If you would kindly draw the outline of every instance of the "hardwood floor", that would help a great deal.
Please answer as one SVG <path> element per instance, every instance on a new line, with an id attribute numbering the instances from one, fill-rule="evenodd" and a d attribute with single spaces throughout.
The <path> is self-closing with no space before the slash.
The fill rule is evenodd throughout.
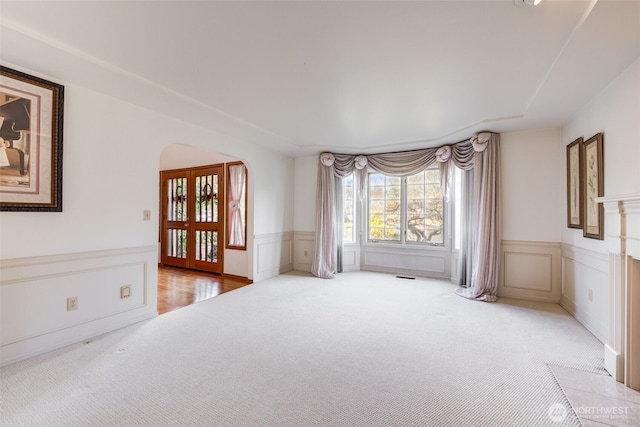
<path id="1" fill-rule="evenodd" d="M 209 273 L 177 268 L 162 266 L 158 266 L 158 313 L 163 314 L 189 305 L 196 302 L 201 301 L 244 286 L 248 284 L 246 281 Z"/>

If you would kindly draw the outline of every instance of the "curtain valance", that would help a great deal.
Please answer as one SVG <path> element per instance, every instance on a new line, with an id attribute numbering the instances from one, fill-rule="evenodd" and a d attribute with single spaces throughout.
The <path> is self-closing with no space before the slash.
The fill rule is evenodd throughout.
<path id="1" fill-rule="evenodd" d="M 320 167 L 330 168 L 335 176 L 342 178 L 355 173 L 359 193 L 362 198 L 366 189 L 367 174 L 370 170 L 390 176 L 396 176 L 401 177 L 416 174 L 426 169 L 434 163 L 438 162 L 443 188 L 443 194 L 447 193 L 448 187 L 449 161 L 462 170 L 471 170 L 474 165 L 474 153 L 483 151 L 491 137 L 492 133 L 480 133 L 469 140 L 450 145 L 445 145 L 440 147 L 416 150 L 366 155 L 337 154 L 325 152 L 320 155 Z"/>

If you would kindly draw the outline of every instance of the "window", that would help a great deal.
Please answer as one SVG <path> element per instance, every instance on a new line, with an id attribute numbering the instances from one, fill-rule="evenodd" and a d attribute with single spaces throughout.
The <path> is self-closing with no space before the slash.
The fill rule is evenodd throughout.
<path id="1" fill-rule="evenodd" d="M 403 178 L 386 176 L 379 173 L 369 173 L 368 202 L 368 242 L 390 242 L 414 244 L 427 244 L 440 246 L 444 244 L 444 202 L 440 188 L 439 172 L 437 167 L 432 167 L 422 172 Z"/>
<path id="2" fill-rule="evenodd" d="M 354 178 L 352 174 L 347 177 L 342 179 L 342 183 L 343 187 L 342 191 L 343 199 L 343 243 L 355 243 L 355 216 L 354 193 Z"/>

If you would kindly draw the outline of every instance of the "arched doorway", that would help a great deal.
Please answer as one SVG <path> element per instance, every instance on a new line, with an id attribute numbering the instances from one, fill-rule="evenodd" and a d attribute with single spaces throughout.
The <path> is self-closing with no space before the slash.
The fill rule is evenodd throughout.
<path id="1" fill-rule="evenodd" d="M 247 247 L 235 245 L 226 237 L 230 228 L 229 218 L 235 213 L 229 207 L 237 209 L 234 203 L 229 204 L 233 180 L 231 172 L 240 164 L 245 172 L 244 188 L 245 194 L 249 177 L 241 159 L 218 153 L 194 148 L 184 144 L 172 144 L 162 149 L 160 161 L 159 251 L 158 310 L 160 314 L 205 299 L 250 283 Z M 243 213 L 244 227 L 246 231 L 246 209 Z M 242 203 L 247 202 L 245 195 Z"/>

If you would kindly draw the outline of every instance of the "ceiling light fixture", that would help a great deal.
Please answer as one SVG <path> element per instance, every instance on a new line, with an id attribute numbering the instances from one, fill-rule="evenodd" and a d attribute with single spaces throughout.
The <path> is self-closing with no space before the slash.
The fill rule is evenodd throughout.
<path id="1" fill-rule="evenodd" d="M 534 6 L 538 5 L 541 1 L 542 0 L 514 0 L 515 5 L 519 7 L 522 6 Z"/>

